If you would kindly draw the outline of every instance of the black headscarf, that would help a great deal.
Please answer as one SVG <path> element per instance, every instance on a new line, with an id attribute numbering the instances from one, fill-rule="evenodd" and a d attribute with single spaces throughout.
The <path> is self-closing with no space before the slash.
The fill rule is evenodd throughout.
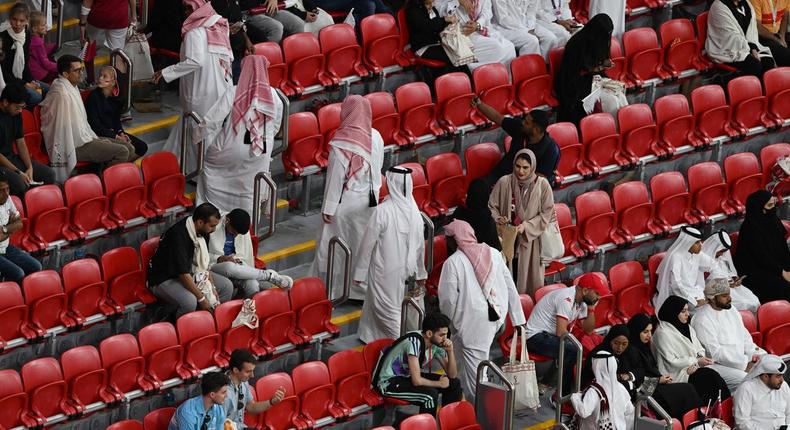
<path id="1" fill-rule="evenodd" d="M 646 314 L 636 314 L 628 321 L 627 326 L 630 333 L 629 343 L 629 347 L 632 347 L 636 349 L 650 351 L 650 345 L 642 342 L 639 334 L 646 329 L 649 325 L 654 324 L 654 318 Z"/>
<path id="2" fill-rule="evenodd" d="M 616 324 L 618 325 L 611 326 L 607 334 L 601 342 L 596 347 L 592 349 L 588 357 L 583 366 L 582 373 L 582 386 L 585 386 L 591 382 L 594 378 L 592 370 L 592 365 L 590 357 L 600 352 L 606 352 L 614 354 L 611 342 L 616 338 L 620 336 L 625 336 L 626 338 L 630 338 L 630 334 L 626 325 L 622 324 Z M 622 355 L 615 355 L 618 362 L 618 369 L 617 373 L 626 373 L 630 371 L 622 364 Z"/>
<path id="3" fill-rule="evenodd" d="M 488 201 L 490 194 L 490 188 L 484 179 L 478 178 L 471 182 L 467 192 L 465 205 L 457 208 L 453 215 L 453 218 L 468 222 L 473 229 L 476 237 L 479 243 L 484 243 L 496 249 L 501 251 L 501 245 L 497 231 L 495 222 L 488 207 Z"/>
<path id="4" fill-rule="evenodd" d="M 661 321 L 672 325 L 682 334 L 691 341 L 690 330 L 688 322 L 684 324 L 679 320 L 679 316 L 684 306 L 688 305 L 688 301 L 682 297 L 671 295 L 665 300 L 658 313 L 658 317 Z"/>
<path id="5" fill-rule="evenodd" d="M 735 265 L 740 274 L 747 275 L 751 279 L 750 288 L 756 288 L 755 294 L 763 301 L 783 298 L 783 295 L 773 290 L 787 288 L 788 284 L 781 278 L 782 270 L 790 270 L 790 251 L 785 240 L 785 229 L 777 213 L 777 207 L 765 214 L 764 207 L 773 195 L 766 190 L 758 190 L 748 196 L 746 203 L 746 215 L 739 232 L 737 250 L 734 256 Z"/>

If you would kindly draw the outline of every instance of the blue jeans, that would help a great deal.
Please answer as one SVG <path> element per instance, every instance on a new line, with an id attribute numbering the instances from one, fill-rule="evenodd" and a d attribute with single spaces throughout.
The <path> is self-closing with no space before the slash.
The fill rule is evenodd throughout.
<path id="1" fill-rule="evenodd" d="M 353 6 L 354 10 L 353 14 L 357 26 L 359 25 L 363 18 L 376 13 L 393 13 L 381 0 L 314 0 L 317 6 L 327 11 L 349 11 Z"/>
<path id="2" fill-rule="evenodd" d="M 12 245 L 8 245 L 5 254 L 0 254 L 0 275 L 6 281 L 15 281 L 19 283 L 27 275 L 42 270 L 41 263 L 29 254 Z"/>
<path id="3" fill-rule="evenodd" d="M 560 337 L 550 333 L 542 332 L 529 337 L 527 341 L 528 348 L 530 352 L 554 358 L 556 361 L 559 357 Z M 575 349 L 571 343 L 565 341 L 564 346 L 565 352 L 563 366 L 563 380 L 562 391 L 563 395 L 569 394 L 573 386 L 573 369 L 575 362 Z"/>

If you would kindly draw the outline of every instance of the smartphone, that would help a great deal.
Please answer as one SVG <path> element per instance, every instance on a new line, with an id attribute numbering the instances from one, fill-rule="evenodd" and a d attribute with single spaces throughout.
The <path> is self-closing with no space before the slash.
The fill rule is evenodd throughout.
<path id="1" fill-rule="evenodd" d="M 37 186 L 45 184 L 41 181 L 31 181 L 29 185 L 33 186 Z"/>

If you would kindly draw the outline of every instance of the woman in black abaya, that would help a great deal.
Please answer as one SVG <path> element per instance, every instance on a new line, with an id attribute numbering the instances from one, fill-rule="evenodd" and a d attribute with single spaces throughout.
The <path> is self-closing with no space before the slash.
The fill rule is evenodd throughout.
<path id="1" fill-rule="evenodd" d="M 472 181 L 469 186 L 466 197 L 465 205 L 457 208 L 453 214 L 453 218 L 468 222 L 473 229 L 476 237 L 479 243 L 484 243 L 498 250 L 502 249 L 495 223 L 488 205 L 490 193 L 490 187 L 481 177 Z"/>

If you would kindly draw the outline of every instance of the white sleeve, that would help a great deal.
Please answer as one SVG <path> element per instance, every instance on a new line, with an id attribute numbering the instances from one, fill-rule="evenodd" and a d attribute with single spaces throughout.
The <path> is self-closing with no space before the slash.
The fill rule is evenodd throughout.
<path id="1" fill-rule="evenodd" d="M 704 297 L 695 285 L 688 285 L 683 277 L 682 273 L 677 272 L 683 268 L 678 264 L 674 264 L 670 271 L 670 285 L 674 287 L 670 292 L 684 298 L 691 303 L 695 303 L 699 299 L 703 299 Z"/>
<path id="2" fill-rule="evenodd" d="M 387 245 L 380 240 L 382 229 L 382 224 L 379 218 L 380 212 L 376 209 L 368 222 L 358 250 L 353 278 L 354 281 L 367 282 L 371 259 L 375 246 L 378 244 Z"/>
<path id="3" fill-rule="evenodd" d="M 748 383 L 742 383 L 733 397 L 733 415 L 736 425 L 739 430 L 766 430 L 764 429 L 759 429 L 759 427 L 751 418 L 751 414 L 754 400 L 751 385 Z"/>
<path id="4" fill-rule="evenodd" d="M 583 419 L 590 417 L 595 413 L 597 417 L 600 403 L 600 398 L 596 390 L 592 389 L 589 389 L 583 392 L 577 392 L 571 395 L 571 402 L 577 415 Z"/>
<path id="5" fill-rule="evenodd" d="M 712 320 L 699 318 L 702 315 L 696 315 L 692 320 L 693 328 L 699 341 L 704 347 L 709 357 L 713 359 L 717 364 L 742 370 L 746 369 L 748 360 L 742 351 L 736 350 L 732 350 L 735 348 L 728 348 L 720 343 L 718 337 L 723 327 L 719 327 Z"/>
<path id="6" fill-rule="evenodd" d="M 546 22 L 553 22 L 557 20 L 554 14 L 554 8 L 553 10 L 552 0 L 531 0 L 537 2 L 536 11 L 536 16 L 539 21 Z"/>
<path id="7" fill-rule="evenodd" d="M 322 211 L 323 214 L 334 216 L 340 202 L 345 184 L 345 179 L 348 161 L 337 149 L 332 148 L 329 152 L 328 164 L 326 178 L 324 200 Z"/>
<path id="8" fill-rule="evenodd" d="M 417 255 L 417 272 L 415 278 L 417 280 L 423 280 L 427 279 L 428 275 L 425 265 L 425 241 L 421 239 L 418 246 Z M 421 232 L 423 228 L 423 224 L 420 224 Z"/>
<path id="9" fill-rule="evenodd" d="M 455 316 L 459 293 L 459 286 L 458 273 L 460 268 L 456 267 L 456 259 L 448 259 L 443 265 L 439 281 L 438 290 L 438 295 L 440 311 L 448 317 L 451 321 L 455 321 Z"/>
<path id="10" fill-rule="evenodd" d="M 492 0 L 480 0 L 480 7 L 481 9 L 477 21 L 482 27 L 491 27 L 493 15 L 492 4 Z"/>
<path id="11" fill-rule="evenodd" d="M 790 425 L 790 386 L 784 381 L 780 390 L 784 403 L 785 425 Z"/>
<path id="12" fill-rule="evenodd" d="M 204 29 L 198 28 L 187 32 L 182 43 L 184 44 L 184 59 L 176 64 L 169 66 L 162 70 L 162 76 L 165 81 L 169 83 L 202 67 L 206 62 L 209 55 L 206 48 L 207 44 L 207 37 Z"/>

